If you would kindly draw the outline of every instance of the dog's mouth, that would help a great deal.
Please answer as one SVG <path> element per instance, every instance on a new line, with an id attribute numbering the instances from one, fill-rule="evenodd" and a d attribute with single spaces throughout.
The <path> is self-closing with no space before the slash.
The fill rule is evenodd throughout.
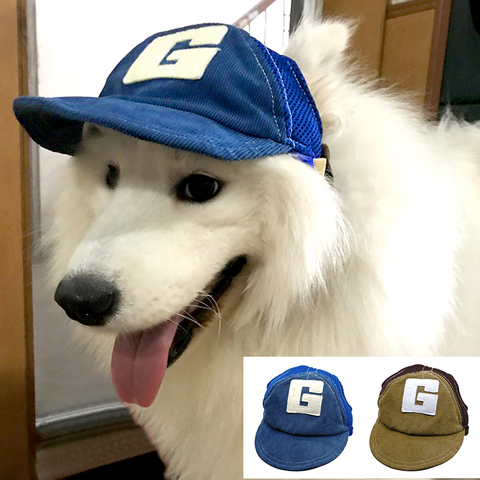
<path id="1" fill-rule="evenodd" d="M 162 382 L 167 367 L 174 363 L 183 353 L 190 343 L 196 330 L 204 325 L 211 314 L 215 312 L 220 299 L 228 289 L 234 279 L 241 271 L 246 263 L 246 259 L 243 255 L 231 260 L 208 285 L 205 292 L 198 296 L 191 306 L 175 314 L 166 321 L 157 326 L 144 331 L 117 335 L 112 357 L 112 381 L 121 400 L 127 403 L 134 403 L 144 407 L 150 406 L 153 402 Z"/>
<path id="2" fill-rule="evenodd" d="M 200 295 L 194 302 L 193 306 L 186 310 L 188 318 L 180 322 L 169 350 L 168 361 L 167 367 L 172 365 L 182 354 L 188 346 L 193 337 L 194 331 L 203 325 L 210 313 L 218 308 L 218 301 L 231 284 L 233 280 L 241 271 L 246 263 L 246 259 L 243 255 L 230 261 L 222 271 L 217 276 L 207 289 L 205 294 Z"/>

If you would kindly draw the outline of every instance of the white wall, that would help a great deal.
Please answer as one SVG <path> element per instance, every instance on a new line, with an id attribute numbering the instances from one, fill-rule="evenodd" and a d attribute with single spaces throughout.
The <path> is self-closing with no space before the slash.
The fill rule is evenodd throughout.
<path id="1" fill-rule="evenodd" d="M 78 1 L 52 0 L 36 0 L 39 87 L 38 94 L 44 96 L 83 95 L 98 95 L 108 74 L 125 54 L 136 45 L 152 34 L 165 30 L 196 23 L 211 22 L 232 23 L 259 1 L 257 0 L 236 0 L 232 2 L 221 0 L 85 0 Z"/>

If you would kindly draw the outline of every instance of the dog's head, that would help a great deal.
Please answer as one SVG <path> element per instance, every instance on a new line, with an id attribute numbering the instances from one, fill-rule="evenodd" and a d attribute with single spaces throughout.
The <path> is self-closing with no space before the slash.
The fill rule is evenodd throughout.
<path id="1" fill-rule="evenodd" d="M 68 316 L 92 330 L 116 337 L 112 366 L 117 389 L 124 400 L 147 405 L 153 401 L 167 364 L 177 360 L 196 333 L 196 327 L 222 316 L 233 330 L 254 321 L 268 331 L 279 327 L 295 305 L 311 301 L 326 284 L 329 270 L 342 262 L 347 240 L 339 197 L 327 179 L 313 169 L 313 159 L 321 155 L 322 124 L 305 82 L 294 61 L 268 50 L 241 30 L 223 25 L 206 25 L 157 34 L 139 45 L 113 70 L 99 99 L 19 99 L 15 111 L 33 138 L 46 147 L 64 153 L 75 153 L 69 164 L 54 222 L 53 275 L 58 283 L 55 298 Z M 232 73 L 226 82 L 225 71 Z"/>
<path id="2" fill-rule="evenodd" d="M 139 140 L 105 128 L 86 125 L 80 153 L 70 160 L 61 194 L 58 199 L 54 226 L 53 271 L 57 283 L 56 300 L 71 318 L 98 331 L 125 334 L 131 343 L 134 337 L 127 334 L 150 331 L 167 322 L 177 327 L 176 347 L 169 347 L 172 362 L 185 346 L 182 333 L 200 323 L 204 325 L 229 310 L 229 304 L 246 303 L 243 307 L 246 312 L 232 328 L 238 328 L 248 321 L 269 322 L 268 328 L 279 326 L 294 303 L 306 301 L 325 284 L 325 277 L 342 255 L 344 234 L 339 201 L 329 182 L 312 168 L 288 155 L 236 162 L 228 162 Z"/>

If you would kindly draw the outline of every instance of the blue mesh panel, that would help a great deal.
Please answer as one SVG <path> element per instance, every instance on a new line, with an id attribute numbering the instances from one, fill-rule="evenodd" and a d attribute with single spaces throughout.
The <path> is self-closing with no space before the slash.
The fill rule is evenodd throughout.
<path id="1" fill-rule="evenodd" d="M 264 47 L 259 41 L 265 60 L 270 66 L 276 78 L 285 107 L 284 110 L 285 114 L 284 119 L 287 132 L 287 139 L 296 151 L 314 158 L 320 158 L 321 154 L 322 132 L 322 126 L 320 117 L 314 101 L 310 93 L 305 80 L 296 63 L 291 59 Z"/>

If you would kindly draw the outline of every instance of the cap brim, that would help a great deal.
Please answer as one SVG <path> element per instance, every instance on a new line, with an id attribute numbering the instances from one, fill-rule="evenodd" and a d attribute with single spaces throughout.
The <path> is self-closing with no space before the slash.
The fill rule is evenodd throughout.
<path id="1" fill-rule="evenodd" d="M 230 129 L 209 118 L 191 112 L 174 109 L 168 107 L 137 102 L 114 97 L 65 97 L 51 98 L 26 96 L 17 98 L 14 102 L 14 111 L 17 118 L 35 142 L 49 150 L 72 155 L 81 139 L 83 123 L 88 122 L 104 126 L 134 137 L 176 148 L 192 151 L 227 160 L 242 160 L 289 152 L 290 147 L 267 138 L 253 137 Z"/>
<path id="2" fill-rule="evenodd" d="M 275 430 L 262 420 L 255 437 L 255 447 L 260 458 L 268 464 L 276 468 L 291 471 L 299 471 L 306 470 L 322 466 L 332 461 L 340 455 L 344 449 L 347 443 L 349 435 L 348 431 L 337 435 L 312 437 L 310 436 L 295 436 Z"/>
<path id="3" fill-rule="evenodd" d="M 427 469 L 441 464 L 447 461 L 455 455 L 462 445 L 465 432 L 464 430 L 458 432 L 450 435 L 424 436 L 409 435 L 391 430 L 377 419 L 370 436 L 370 447 L 375 458 L 385 465 L 392 468 L 400 470 L 413 471 Z"/>

